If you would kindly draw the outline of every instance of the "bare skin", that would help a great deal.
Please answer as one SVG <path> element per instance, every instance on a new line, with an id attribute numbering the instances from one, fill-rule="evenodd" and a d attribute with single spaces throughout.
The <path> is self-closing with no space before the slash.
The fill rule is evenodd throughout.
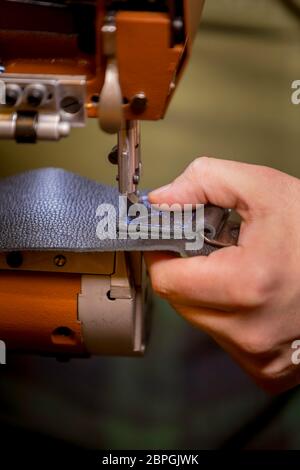
<path id="1" fill-rule="evenodd" d="M 238 246 L 220 249 L 207 257 L 179 258 L 169 253 L 149 253 L 145 255 L 154 291 L 169 302 L 184 318 L 213 337 L 242 367 L 262 387 L 271 392 L 277 393 L 297 385 L 300 381 L 300 365 L 293 365 L 291 344 L 300 337 L 300 180 L 270 168 L 204 157 L 194 160 L 185 171 L 169 185 L 150 193 L 150 202 L 159 204 L 210 203 L 226 208 L 233 208 L 239 213 L 243 221 Z"/>

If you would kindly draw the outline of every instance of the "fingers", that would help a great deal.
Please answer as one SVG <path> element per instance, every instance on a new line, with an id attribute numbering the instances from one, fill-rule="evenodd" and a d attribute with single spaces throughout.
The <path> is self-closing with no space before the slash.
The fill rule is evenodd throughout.
<path id="1" fill-rule="evenodd" d="M 291 339 L 297 336 L 295 313 L 299 304 L 299 293 L 294 281 L 298 274 L 298 233 L 295 227 L 299 209 L 299 181 L 272 169 L 232 162 L 204 158 L 195 160 L 171 185 L 149 194 L 150 203 L 183 204 L 210 203 L 223 207 L 236 209 L 243 218 L 242 228 L 238 246 L 225 248 L 214 252 L 207 257 L 177 258 L 170 254 L 160 253 L 149 253 L 145 255 L 153 287 L 158 294 L 169 301 L 184 318 L 213 337 L 260 385 L 271 390 L 285 389 L 299 382 L 299 375 L 291 361 Z M 289 315 L 292 319 L 292 328 L 288 321 Z"/>
<path id="2" fill-rule="evenodd" d="M 169 204 L 178 203 L 182 204 L 209 203 L 222 207 L 236 209 L 242 217 L 246 218 L 248 213 L 253 207 L 262 206 L 268 199 L 268 195 L 274 186 L 274 181 L 275 175 L 281 174 L 273 169 L 218 159 L 203 157 L 193 161 L 182 174 L 169 185 L 154 191 L 149 194 L 149 198 L 152 203 L 167 203 Z"/>
<path id="3" fill-rule="evenodd" d="M 244 306 L 248 308 L 258 305 L 265 300 L 269 287 L 269 279 L 261 269 L 254 263 L 247 261 L 247 270 L 245 270 L 245 256 L 243 247 L 234 247 L 223 249 L 213 253 L 207 257 L 177 258 L 164 253 L 144 253 L 154 291 L 159 295 L 173 303 L 191 306 L 197 306 L 229 310 L 233 310 Z"/>
<path id="4" fill-rule="evenodd" d="M 268 234 L 274 225 L 274 192 L 270 187 L 276 185 L 281 178 L 281 173 L 277 172 L 270 178 L 269 169 L 231 162 L 205 158 L 196 160 L 183 174 L 169 186 L 160 191 L 151 194 L 151 200 L 172 204 L 176 202 L 183 203 L 211 202 L 224 207 L 236 207 L 244 219 L 239 245 L 219 250 L 206 257 L 198 257 L 187 259 L 173 259 L 163 254 L 147 255 L 148 267 L 154 290 L 161 296 L 174 303 L 227 310 L 235 310 L 243 307 L 247 309 L 261 306 L 270 296 L 278 282 L 278 273 L 277 258 L 273 256 L 281 242 L 281 237 L 273 237 L 270 242 Z M 270 211 L 269 217 L 265 216 Z"/>
<path id="5" fill-rule="evenodd" d="M 201 329 L 212 337 L 254 380 L 258 385 L 270 393 L 278 393 L 295 386 L 299 383 L 299 374 L 295 365 L 291 364 L 290 359 L 290 349 L 283 346 L 270 347 L 270 342 L 269 335 L 265 328 L 263 331 L 257 331 L 255 336 L 253 330 L 249 335 L 247 318 L 243 317 L 245 312 L 239 312 L 238 314 L 222 312 L 212 309 L 194 308 L 173 304 L 174 309 L 186 320 L 197 328 Z M 260 338 L 258 343 L 257 337 Z"/>

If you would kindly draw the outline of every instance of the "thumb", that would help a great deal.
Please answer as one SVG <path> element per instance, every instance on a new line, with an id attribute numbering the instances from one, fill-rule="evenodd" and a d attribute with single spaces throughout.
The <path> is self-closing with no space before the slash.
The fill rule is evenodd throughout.
<path id="1" fill-rule="evenodd" d="M 151 203 L 184 204 L 208 203 L 222 207 L 234 209 L 245 219 L 250 209 L 266 203 L 268 196 L 274 187 L 274 178 L 270 176 L 270 172 L 276 173 L 276 171 L 270 168 L 231 161 L 222 160 L 205 157 L 194 160 L 183 173 L 170 184 L 154 191 L 149 194 L 149 199 Z"/>

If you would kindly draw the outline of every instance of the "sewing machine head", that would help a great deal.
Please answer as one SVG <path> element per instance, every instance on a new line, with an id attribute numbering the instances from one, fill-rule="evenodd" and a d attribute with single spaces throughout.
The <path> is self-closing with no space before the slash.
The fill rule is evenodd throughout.
<path id="1" fill-rule="evenodd" d="M 197 28 L 204 1 L 193 0 L 0 0 L 0 101 L 0 139 L 13 139 L 21 143 L 32 143 L 38 140 L 58 140 L 69 135 L 71 128 L 84 126 L 87 117 L 98 118 L 100 126 L 106 132 L 119 133 L 118 146 L 119 173 L 118 177 L 120 191 L 134 201 L 140 174 L 139 127 L 137 120 L 158 120 L 163 118 L 189 56 L 191 44 Z"/>
<path id="2" fill-rule="evenodd" d="M 0 139 L 13 139 L 20 143 L 34 143 L 40 140 L 56 141 L 68 136 L 73 127 L 83 127 L 88 117 L 98 119 L 100 127 L 106 132 L 118 134 L 117 144 L 109 156 L 110 162 L 118 164 L 118 189 L 132 202 L 137 201 L 141 167 L 140 150 L 140 121 L 163 119 L 187 61 L 205 0 L 0 0 Z M 144 349 L 144 297 L 142 256 L 138 253 L 90 253 L 50 251 L 47 247 L 20 253 L 18 247 L 12 250 L 4 246 L 4 251 L 0 253 L 0 301 L 2 312 L 0 319 L 0 337 L 13 349 L 80 355 L 89 354 L 140 354 Z M 45 308 L 45 297 L 48 301 L 47 314 L 41 317 L 40 311 Z M 25 325 L 22 317 L 26 312 L 28 320 Z M 32 287 L 36 284 L 40 287 L 32 294 Z"/>

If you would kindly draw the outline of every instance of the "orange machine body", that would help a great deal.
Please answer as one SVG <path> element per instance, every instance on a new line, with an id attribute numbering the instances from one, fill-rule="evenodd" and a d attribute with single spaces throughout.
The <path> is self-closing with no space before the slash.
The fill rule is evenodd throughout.
<path id="1" fill-rule="evenodd" d="M 22 3 L 5 1 L 0 3 L 0 57 L 4 64 L 6 73 L 74 75 L 83 75 L 87 77 L 87 98 L 86 107 L 89 117 L 96 117 L 98 107 L 97 100 L 103 84 L 106 64 L 102 52 L 101 28 L 105 15 L 104 0 L 96 0 L 95 5 L 95 16 L 89 19 L 81 19 L 85 29 L 81 34 L 89 37 L 88 44 L 81 45 L 70 17 L 62 7 L 47 10 L 44 6 Z M 183 0 L 184 22 L 185 34 L 181 43 L 172 44 L 170 16 L 166 12 L 144 11 L 118 11 L 116 15 L 117 35 L 117 58 L 126 120 L 137 119 L 137 116 L 130 106 L 132 98 L 142 91 L 147 97 L 147 107 L 137 115 L 140 120 L 155 120 L 163 118 L 170 100 L 189 55 L 189 52 L 201 14 L 204 0 Z"/>
<path id="2" fill-rule="evenodd" d="M 81 334 L 81 326 L 77 316 L 77 300 L 81 285 L 80 281 L 81 276 L 76 274 L 56 273 L 45 273 L 6 271 L 0 271 L 0 303 L 1 309 L 0 322 L 1 340 L 5 341 L 7 348 L 13 350 L 52 353 L 58 354 L 63 353 L 69 355 L 79 355 L 86 353 Z"/>

